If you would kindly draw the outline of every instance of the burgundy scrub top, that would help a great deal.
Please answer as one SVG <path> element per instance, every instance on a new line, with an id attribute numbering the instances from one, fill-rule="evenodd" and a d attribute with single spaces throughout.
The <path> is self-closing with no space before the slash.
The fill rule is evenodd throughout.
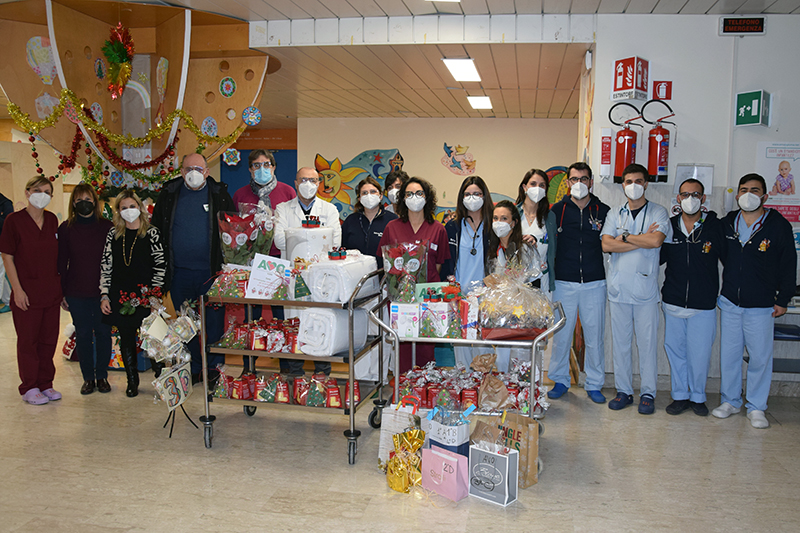
<path id="1" fill-rule="evenodd" d="M 42 308 L 58 305 L 62 298 L 60 279 L 57 268 L 58 252 L 58 243 L 57 239 L 58 219 L 53 213 L 45 210 L 41 231 L 26 209 L 22 209 L 7 216 L 0 238 L 0 252 L 12 255 L 19 280 L 22 288 L 27 294 L 31 307 Z"/>
<path id="2" fill-rule="evenodd" d="M 425 221 L 415 234 L 410 223 L 397 219 L 388 223 L 379 244 L 379 254 L 383 246 L 401 243 L 412 243 L 416 241 L 428 240 L 427 263 L 427 283 L 440 281 L 437 265 L 441 265 L 446 260 L 450 258 L 450 254 L 446 230 L 442 224 L 436 221 L 432 223 Z"/>

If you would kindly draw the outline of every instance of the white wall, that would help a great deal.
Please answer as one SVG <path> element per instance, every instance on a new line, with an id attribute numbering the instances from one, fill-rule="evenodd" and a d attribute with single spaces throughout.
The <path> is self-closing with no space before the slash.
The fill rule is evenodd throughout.
<path id="1" fill-rule="evenodd" d="M 800 142 L 800 101 L 796 97 L 800 81 L 800 69 L 795 68 L 797 51 L 800 47 L 800 17 L 790 15 L 768 16 L 766 36 L 744 37 L 718 37 L 719 16 L 674 16 L 598 15 L 596 41 L 595 86 L 591 159 L 594 168 L 599 168 L 600 148 L 600 127 L 613 127 L 608 118 L 613 60 L 636 55 L 651 61 L 651 80 L 673 80 L 673 99 L 669 102 L 676 114 L 673 120 L 678 124 L 677 146 L 670 146 L 669 184 L 650 184 L 646 197 L 667 206 L 673 198 L 673 177 L 677 163 L 706 163 L 715 165 L 714 186 L 711 208 L 722 214 L 722 191 L 745 174 L 755 170 L 756 144 L 761 141 Z M 773 104 L 773 124 L 770 128 L 758 127 L 732 128 L 734 93 L 762 88 L 776 95 Z M 610 206 L 620 206 L 624 200 L 620 185 L 595 182 L 595 193 Z M 669 365 L 660 342 L 659 371 L 661 384 L 668 389 Z M 790 343 L 775 343 L 775 357 L 797 355 L 797 348 Z M 712 355 L 711 377 L 719 377 L 718 339 Z M 607 334 L 607 370 L 611 370 L 610 325 Z M 647 152 L 646 147 L 637 153 L 637 161 L 646 164 Z M 775 380 L 794 381 L 797 376 L 776 374 Z M 780 321 L 799 323 L 795 315 Z M 658 337 L 663 341 L 663 318 Z M 708 391 L 716 392 L 714 385 Z"/>
<path id="2" fill-rule="evenodd" d="M 331 161 L 336 156 L 344 164 L 364 150 L 398 148 L 405 161 L 403 169 L 411 175 L 426 178 L 436 187 L 440 206 L 452 206 L 464 177 L 452 173 L 442 165 L 443 144 L 467 146 L 477 162 L 475 174 L 485 179 L 491 191 L 515 197 L 518 185 L 527 170 L 534 167 L 546 169 L 558 165 L 568 166 L 573 162 L 577 148 L 577 120 L 555 119 L 420 119 L 353 118 L 349 119 L 298 119 L 298 166 L 312 166 L 317 153 Z"/>

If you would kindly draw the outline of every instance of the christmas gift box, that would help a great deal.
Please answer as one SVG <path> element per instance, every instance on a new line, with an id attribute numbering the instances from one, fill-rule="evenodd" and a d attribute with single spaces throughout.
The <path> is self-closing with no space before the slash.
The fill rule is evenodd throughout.
<path id="1" fill-rule="evenodd" d="M 392 328 L 397 332 L 400 337 L 420 337 L 420 305 L 415 303 L 390 303 L 390 323 Z"/>

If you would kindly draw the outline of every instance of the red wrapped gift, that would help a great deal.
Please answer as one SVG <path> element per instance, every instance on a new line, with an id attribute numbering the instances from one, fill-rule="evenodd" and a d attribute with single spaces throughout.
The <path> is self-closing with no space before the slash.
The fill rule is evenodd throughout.
<path id="1" fill-rule="evenodd" d="M 509 401 L 512 409 L 518 409 L 519 386 L 515 384 L 508 384 L 506 387 L 508 391 L 509 397 Z"/>
<path id="2" fill-rule="evenodd" d="M 309 388 L 309 383 L 308 379 L 303 376 L 299 376 L 294 378 L 293 388 L 293 392 L 292 396 L 296 403 L 300 405 L 306 405 L 306 399 Z"/>
<path id="3" fill-rule="evenodd" d="M 360 392 L 360 386 L 358 381 L 354 381 L 353 386 L 353 392 L 354 390 L 353 396 L 355 406 L 361 401 Z M 345 383 L 344 388 L 344 398 L 345 406 L 349 407 L 350 403 L 349 402 L 349 390 L 350 388 L 348 383 Z"/>
<path id="4" fill-rule="evenodd" d="M 434 384 L 432 383 L 427 385 L 427 400 L 425 406 L 427 408 L 433 408 L 435 404 L 437 396 L 443 388 L 441 384 Z"/>
<path id="5" fill-rule="evenodd" d="M 247 383 L 249 388 L 250 394 L 250 399 L 255 398 L 256 385 L 257 377 L 255 373 L 249 373 L 242 377 Z"/>
<path id="6" fill-rule="evenodd" d="M 247 379 L 234 379 L 233 384 L 231 399 L 247 400 L 251 399 L 251 392 L 249 384 Z"/>
<path id="7" fill-rule="evenodd" d="M 266 388 L 267 381 L 266 381 L 266 377 L 262 376 L 255 381 L 255 387 L 253 397 L 254 400 L 259 401 L 264 401 L 264 399 L 260 396 L 260 392 Z"/>
<path id="8" fill-rule="evenodd" d="M 463 389 L 461 392 L 461 399 L 462 409 L 466 409 L 470 405 L 474 405 L 478 408 L 478 389 L 476 386 L 475 388 Z"/>
<path id="9" fill-rule="evenodd" d="M 342 408 L 342 400 L 340 391 L 335 379 L 331 378 L 325 383 L 326 395 L 326 407 L 331 408 Z"/>
<path id="10" fill-rule="evenodd" d="M 259 328 L 254 328 L 249 331 L 248 336 L 248 348 L 252 350 L 266 350 L 266 342 L 264 334 L 264 330 Z"/>
<path id="11" fill-rule="evenodd" d="M 456 404 L 460 404 L 461 402 L 461 397 L 460 393 L 455 386 L 450 386 L 446 387 L 447 392 L 448 392 L 453 400 Z"/>
<path id="12" fill-rule="evenodd" d="M 426 386 L 422 385 L 423 386 L 416 386 L 412 387 L 413 393 L 416 396 L 421 400 L 419 404 L 420 408 L 428 408 L 428 392 Z"/>
<path id="13" fill-rule="evenodd" d="M 278 382 L 276 390 L 275 403 L 290 403 L 289 388 L 288 383 L 281 377 Z"/>

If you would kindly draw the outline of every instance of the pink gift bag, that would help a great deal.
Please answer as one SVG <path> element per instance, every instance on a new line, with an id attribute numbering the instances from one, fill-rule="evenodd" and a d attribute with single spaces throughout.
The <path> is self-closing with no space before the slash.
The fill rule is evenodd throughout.
<path id="1" fill-rule="evenodd" d="M 422 484 L 423 488 L 430 490 L 444 497 L 456 502 L 468 496 L 468 460 L 465 456 L 431 445 L 431 449 L 422 449 Z"/>

